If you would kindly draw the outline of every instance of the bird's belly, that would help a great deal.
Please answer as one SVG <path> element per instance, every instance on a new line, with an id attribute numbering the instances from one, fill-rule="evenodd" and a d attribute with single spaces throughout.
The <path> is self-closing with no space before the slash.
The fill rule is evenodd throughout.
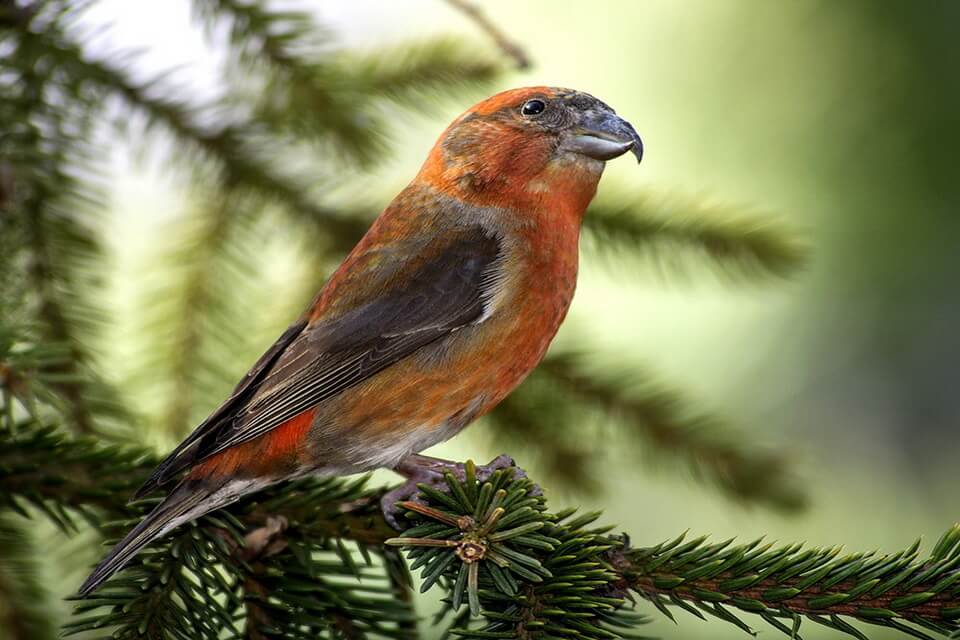
<path id="1" fill-rule="evenodd" d="M 518 385 L 540 362 L 566 313 L 572 298 L 576 276 L 575 263 L 570 273 L 550 278 L 549 282 L 528 283 L 483 322 L 460 330 L 421 350 L 411 357 L 390 367 L 338 397 L 332 398 L 318 408 L 309 439 L 309 457 L 341 472 L 353 472 L 380 467 L 392 467 L 407 454 L 421 451 L 453 436 L 475 419 L 491 410 Z"/>

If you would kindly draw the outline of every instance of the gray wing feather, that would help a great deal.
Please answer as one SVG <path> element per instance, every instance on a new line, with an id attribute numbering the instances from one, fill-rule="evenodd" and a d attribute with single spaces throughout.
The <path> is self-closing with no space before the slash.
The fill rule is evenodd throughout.
<path id="1" fill-rule="evenodd" d="M 401 289 L 391 291 L 336 318 L 310 326 L 294 325 L 247 375 L 229 399 L 188 437 L 158 468 L 137 495 L 142 495 L 172 479 L 179 471 L 228 448 L 259 437 L 301 413 L 367 379 L 419 349 L 467 325 L 484 320 L 493 290 L 501 284 L 503 256 L 500 241 L 479 225 L 450 233 L 450 244 L 434 258 L 423 264 Z"/>

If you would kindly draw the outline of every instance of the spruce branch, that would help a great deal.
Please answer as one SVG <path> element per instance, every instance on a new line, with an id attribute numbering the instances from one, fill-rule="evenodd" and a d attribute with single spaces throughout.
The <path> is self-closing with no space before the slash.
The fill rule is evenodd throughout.
<path id="1" fill-rule="evenodd" d="M 700 256 L 726 278 L 733 281 L 756 280 L 766 276 L 785 277 L 793 274 L 807 263 L 808 248 L 796 238 L 796 233 L 771 219 L 749 218 L 737 209 L 706 205 L 679 198 L 658 198 L 651 196 L 635 196 L 619 193 L 603 197 L 592 204 L 584 219 L 586 248 L 599 253 L 626 256 L 647 255 L 664 273 L 682 273 L 688 272 L 689 256 Z"/>
<path id="2" fill-rule="evenodd" d="M 48 516 L 50 520 L 62 530 L 68 532 L 77 530 L 74 514 L 91 524 L 100 524 L 104 513 L 114 518 L 135 513 L 126 504 L 128 498 L 148 476 L 154 462 L 144 451 L 127 447 L 105 446 L 95 438 L 67 439 L 61 430 L 32 421 L 20 422 L 13 430 L 0 429 L 0 507 L 28 516 L 27 506 L 32 506 Z"/>
<path id="3" fill-rule="evenodd" d="M 125 415 L 113 399 L 115 395 L 94 369 L 88 341 L 97 333 L 102 319 L 93 300 L 100 274 L 102 255 L 94 230 L 96 211 L 104 199 L 96 185 L 94 151 L 88 144 L 93 126 L 87 112 L 95 107 L 77 78 L 60 75 L 56 60 L 31 38 L 25 26 L 39 14 L 11 5 L 7 7 L 0 27 L 0 41 L 7 51 L 0 65 L 0 119 L 14 123 L 0 138 L 0 156 L 5 194 L 3 231 L 19 241 L 4 254 L 5 276 L 20 289 L 13 295 L 30 313 L 17 309 L 12 313 L 22 318 L 29 315 L 46 347 L 63 349 L 62 358 L 43 360 L 35 372 L 57 396 L 72 428 L 87 434 L 99 427 L 98 418 Z M 45 17 L 48 33 L 58 33 L 65 13 Z"/>
<path id="4" fill-rule="evenodd" d="M 380 105 L 385 101 L 410 102 L 417 97 L 414 107 L 422 108 L 425 94 L 434 97 L 439 93 L 459 93 L 464 87 L 488 84 L 500 71 L 500 67 L 470 47 L 445 39 L 383 49 L 364 55 L 335 49 L 327 40 L 331 40 L 308 12 L 273 8 L 268 4 L 237 2 L 230 0 L 194 0 L 193 7 L 211 33 L 217 25 L 228 25 L 234 64 L 243 71 L 234 90 L 240 95 L 249 95 L 242 102 L 255 105 L 253 118 L 277 135 L 318 143 L 331 142 L 338 155 L 348 154 L 362 164 L 370 164 L 378 159 L 386 144 L 384 136 L 388 128 Z"/>
<path id="5" fill-rule="evenodd" d="M 143 505 L 127 505 L 128 499 L 143 482 L 159 461 L 148 451 L 130 446 L 106 445 L 97 438 L 83 437 L 67 438 L 61 429 L 31 421 L 23 421 L 13 430 L 0 429 L 0 507 L 12 509 L 26 516 L 23 505 L 32 505 L 49 516 L 54 523 L 66 530 L 74 529 L 72 517 L 63 515 L 58 505 L 77 512 L 89 522 L 102 523 L 102 517 L 91 517 L 95 509 L 115 518 L 127 518 L 143 512 Z M 362 479 L 339 488 L 307 481 L 288 483 L 286 491 L 263 496 L 245 512 L 244 519 L 252 527 L 262 527 L 271 516 L 280 514 L 296 527 L 307 527 L 310 535 L 347 538 L 362 545 L 375 546 L 394 533 L 380 516 L 378 495 L 362 493 Z"/>
<path id="6" fill-rule="evenodd" d="M 226 24 L 229 30 L 230 53 L 237 57 L 239 62 L 252 66 L 260 62 L 268 64 L 275 71 L 287 71 L 297 75 L 309 74 L 309 63 L 306 59 L 315 58 L 323 45 L 318 36 L 323 33 L 308 12 L 292 9 L 277 10 L 264 3 L 230 0 L 193 0 L 191 4 L 193 10 L 204 26 L 208 37 L 212 38 L 218 26 Z"/>
<path id="7" fill-rule="evenodd" d="M 791 638 L 796 638 L 803 619 L 861 638 L 865 637 L 850 621 L 891 628 L 918 638 L 955 634 L 960 628 L 960 523 L 947 531 L 924 561 L 918 558 L 919 541 L 904 551 L 888 555 L 869 553 L 840 556 L 840 548 L 806 549 L 800 544 L 778 547 L 758 541 L 738 546 L 729 541 L 708 545 L 705 537 L 685 542 L 685 536 L 650 548 L 632 548 L 626 535 L 609 535 L 612 527 L 588 528 L 600 514 L 550 513 L 541 492 L 524 476 L 498 470 L 485 482 L 478 481 L 470 461 L 462 478 L 447 473 L 444 490 L 421 484 L 418 501 L 403 503 L 413 527 L 386 543 L 406 548 L 412 569 L 422 568 L 422 591 L 439 584 L 451 594 L 445 606 L 458 625 L 470 619 L 456 613 L 465 606 L 480 623 L 450 629 L 452 636 L 471 638 L 635 638 L 628 630 L 645 621 L 632 611 L 631 592 L 651 602 L 663 614 L 673 619 L 669 607 L 678 607 L 703 618 L 703 612 L 752 633 L 750 627 L 730 610 L 755 614 Z"/>
<path id="8" fill-rule="evenodd" d="M 25 216 L 24 227 L 27 231 L 27 250 L 30 254 L 31 262 L 28 275 L 37 298 L 37 314 L 44 327 L 44 337 L 49 343 L 66 345 L 67 353 L 54 364 L 46 367 L 42 372 L 47 378 L 56 378 L 49 386 L 64 399 L 71 425 L 80 433 L 93 433 L 95 429 L 93 413 L 86 399 L 94 394 L 87 393 L 87 382 L 93 372 L 83 370 L 91 358 L 76 334 L 62 304 L 61 288 L 58 283 L 57 267 L 54 263 L 54 255 L 63 258 L 62 254 L 53 254 L 50 235 L 56 222 L 50 221 L 42 199 L 44 195 L 37 193 L 37 199 L 27 203 L 23 211 Z"/>
<path id="9" fill-rule="evenodd" d="M 149 123 L 162 125 L 187 150 L 192 150 L 214 163 L 222 172 L 221 180 L 225 186 L 251 192 L 270 201 L 277 202 L 296 215 L 322 220 L 325 233 L 335 236 L 343 230 L 342 217 L 319 205 L 310 197 L 306 182 L 281 173 L 264 161 L 264 150 L 252 148 L 252 142 L 245 132 L 248 127 L 231 123 L 219 126 L 205 125 L 204 120 L 214 119 L 212 106 L 203 107 L 164 96 L 178 94 L 157 77 L 144 82 L 135 80 L 130 73 L 114 64 L 88 57 L 79 46 L 64 36 L 59 37 L 47 32 L 24 31 L 18 35 L 22 41 L 50 56 L 64 73 L 82 79 L 102 92 L 121 98 L 129 108 L 144 115 Z M 346 232 L 353 238 L 354 225 L 345 225 Z"/>
<path id="10" fill-rule="evenodd" d="M 445 39 L 427 41 L 378 49 L 369 53 L 337 52 L 306 68 L 298 67 L 271 74 L 263 89 L 257 88 L 250 102 L 256 105 L 253 117 L 275 135 L 283 139 L 302 141 L 300 145 L 325 156 L 333 149 L 345 159 L 355 160 L 362 166 L 370 166 L 379 160 L 387 149 L 391 118 L 396 112 L 384 106 L 412 107 L 419 111 L 433 104 L 439 95 L 462 94 L 463 88 L 487 86 L 501 71 L 500 67 L 464 44 Z"/>
<path id="11" fill-rule="evenodd" d="M 24 315 L 21 307 L 19 315 L 15 309 L 21 303 L 17 296 L 12 298 L 13 305 L 0 304 L 0 315 L 4 316 L 0 323 L 0 429 L 15 430 L 21 413 L 36 415 L 39 410 L 38 403 L 43 402 L 56 407 L 58 401 L 54 391 L 46 389 L 38 372 L 42 370 L 50 371 L 63 360 L 63 350 L 36 344 L 37 328 L 31 328 L 23 318 L 17 317 Z"/>
<path id="12" fill-rule="evenodd" d="M 18 518 L 9 513 L 0 512 L 0 629 L 8 640 L 44 640 L 57 638 L 57 630 L 49 615 L 49 594 L 39 581 L 38 570 L 35 560 L 35 549 L 25 527 L 26 521 Z"/>
<path id="13" fill-rule="evenodd" d="M 446 487 L 421 485 L 417 501 L 405 503 L 410 526 L 398 536 L 388 527 L 378 507 L 383 490 L 367 489 L 366 480 L 306 479 L 273 487 L 185 526 L 152 544 L 133 564 L 78 607 L 79 618 L 68 626 L 67 632 L 111 628 L 121 637 L 167 633 L 169 637 L 214 637 L 236 626 L 238 635 L 301 638 L 336 628 L 342 637 L 409 638 L 413 618 L 408 599 L 394 596 L 409 589 L 405 566 L 390 554 L 391 544 L 406 548 L 411 569 L 422 573 L 421 591 L 439 587 L 449 593 L 444 606 L 457 638 L 629 638 L 647 618 L 633 610 L 630 593 L 649 601 L 667 617 L 672 607 L 709 615 L 749 630 L 737 612 L 754 614 L 793 638 L 803 620 L 863 637 L 852 622 L 888 627 L 921 638 L 954 633 L 960 626 L 960 524 L 949 529 L 925 560 L 918 555 L 919 542 L 897 554 L 840 554 L 838 548 L 805 550 L 801 545 L 776 546 L 760 541 L 739 545 L 681 538 L 651 547 L 634 548 L 627 537 L 595 525 L 600 513 L 551 512 L 542 493 L 527 477 L 502 469 L 481 482 L 469 461 L 461 478 L 446 474 Z M 22 425 L 18 437 L 0 431 L 0 496 L 15 496 L 60 523 L 63 512 L 94 508 L 118 519 L 90 518 L 112 535 L 126 531 L 153 501 L 126 506 L 122 503 L 153 462 L 132 450 L 99 446 L 86 438 L 72 439 L 37 425 Z M 30 518 L 19 502 L 7 502 Z M 50 472 L 50 459 L 63 471 Z"/>
<path id="14" fill-rule="evenodd" d="M 802 617 L 859 638 L 866 637 L 843 619 L 849 618 L 869 624 L 889 627 L 919 638 L 930 638 L 926 631 L 946 636 L 960 628 L 960 523 L 947 530 L 925 560 L 919 557 L 920 540 L 905 550 L 894 554 L 861 553 L 840 555 L 840 547 L 804 549 L 801 544 L 777 547 L 759 541 L 731 547 L 730 542 L 708 545 L 704 537 L 686 542 L 682 536 L 671 542 L 644 549 L 621 548 L 610 559 L 622 579 L 621 584 L 655 603 L 662 611 L 668 605 L 690 610 L 690 603 L 708 614 L 739 624 L 728 609 L 759 614 L 767 623 L 795 638 Z"/>
<path id="15" fill-rule="evenodd" d="M 64 628 L 65 635 L 109 629 L 113 638 L 219 638 L 224 630 L 240 632 L 234 621 L 234 611 L 241 603 L 229 578 L 222 575 L 219 567 L 229 565 L 233 560 L 230 539 L 242 540 L 241 528 L 226 512 L 180 528 L 165 538 L 161 544 L 153 545 L 141 553 L 122 578 L 114 580 L 91 597 L 78 603 L 75 617 Z M 112 524 L 128 525 L 131 521 Z M 107 608 L 106 612 L 98 611 L 101 607 Z"/>
<path id="16" fill-rule="evenodd" d="M 343 76 L 339 67 L 330 57 L 331 46 L 325 47 L 321 37 L 322 31 L 310 14 L 302 11 L 273 9 L 268 4 L 235 2 L 231 0 L 195 0 L 192 6 L 211 34 L 217 25 L 226 24 L 229 30 L 234 65 L 238 71 L 234 90 L 240 97 L 239 102 L 254 105 L 251 125 L 266 126 L 273 134 L 303 137 L 314 143 L 330 141 L 339 154 L 345 152 L 364 163 L 372 162 L 382 142 L 382 123 L 372 123 L 366 116 L 365 101 L 356 92 L 346 91 L 350 78 Z"/>
<path id="17" fill-rule="evenodd" d="M 602 424 L 618 423 L 627 426 L 626 433 L 646 445 L 649 459 L 661 463 L 676 460 L 684 461 L 694 476 L 737 500 L 756 503 L 787 511 L 805 508 L 807 498 L 783 455 L 751 444 L 748 438 L 740 436 L 719 417 L 689 409 L 689 403 L 679 393 L 650 382 L 655 377 L 635 370 L 614 372 L 589 366 L 583 354 L 552 351 L 513 396 L 506 399 L 493 415 L 497 438 L 536 445 L 552 472 L 550 480 L 570 486 L 588 487 L 591 476 L 590 458 L 598 453 L 591 450 L 584 435 L 584 424 L 591 424 L 591 414 L 599 412 Z"/>
<path id="18" fill-rule="evenodd" d="M 541 369 L 564 387 L 566 391 L 607 409 L 609 415 L 624 417 L 634 433 L 648 443 L 657 454 L 667 453 L 686 461 L 695 476 L 717 485 L 727 494 L 742 500 L 759 502 L 784 510 L 802 509 L 806 504 L 806 496 L 787 469 L 787 462 L 783 456 L 750 446 L 747 439 L 731 433 L 730 427 L 714 416 L 689 411 L 685 400 L 676 393 L 650 384 L 622 385 L 631 374 L 624 373 L 619 376 L 588 375 L 583 366 L 577 363 L 583 357 L 576 354 L 560 354 L 544 361 Z"/>
<path id="19" fill-rule="evenodd" d="M 420 110 L 430 102 L 446 96 L 461 97 L 465 89 L 486 88 L 501 74 L 502 68 L 472 47 L 452 38 L 436 38 L 422 41 L 397 45 L 367 53 L 346 52 L 337 56 L 336 60 L 343 76 L 342 84 L 363 95 L 382 98 Z"/>
<path id="20" fill-rule="evenodd" d="M 257 260 L 254 247 L 262 240 L 254 237 L 253 224 L 258 203 L 214 191 L 200 194 L 184 215 L 169 224 L 160 257 L 150 262 L 148 273 L 157 274 L 141 306 L 144 318 L 145 351 L 138 360 L 141 364 L 137 375 L 152 396 L 163 398 L 163 405 L 157 418 L 162 431 L 172 439 L 181 439 L 225 396 L 241 373 L 232 366 L 245 364 L 243 345 L 252 343 L 237 318 L 244 318 L 243 304 L 255 296 L 247 293 L 256 279 L 253 267 Z M 157 377 L 170 383 L 168 388 L 158 388 Z M 249 353 L 250 362 L 255 360 L 256 353 Z"/>
<path id="21" fill-rule="evenodd" d="M 492 441 L 517 449 L 528 449 L 547 481 L 557 488 L 574 490 L 581 495 L 595 495 L 601 489 L 597 474 L 597 461 L 603 457 L 602 449 L 591 444 L 602 440 L 591 436 L 590 410 L 569 396 L 561 395 L 559 386 L 549 377 L 539 374 L 535 370 L 515 392 L 503 400 L 489 416 Z"/>
<path id="22" fill-rule="evenodd" d="M 493 40 L 496 45 L 502 52 L 513 60 L 518 70 L 526 70 L 532 66 L 532 62 L 526 51 L 516 42 L 505 34 L 482 10 L 477 4 L 468 0 L 447 0 L 448 4 L 465 15 Z"/>
<path id="23" fill-rule="evenodd" d="M 327 480 L 287 483 L 282 491 L 266 491 L 179 529 L 148 547 L 126 570 L 76 607 L 80 618 L 65 628 L 68 634 L 109 627 L 117 637 L 150 637 L 219 638 L 226 629 L 231 637 L 262 638 L 315 638 L 328 632 L 335 637 L 411 639 L 408 628 L 414 619 L 409 600 L 396 599 L 389 578 L 375 558 L 390 530 L 379 514 L 379 507 L 362 479 L 357 481 Z M 109 523 L 109 531 L 119 534 L 136 522 L 128 519 Z"/>
<path id="24" fill-rule="evenodd" d="M 284 73 L 271 75 L 269 88 L 261 87 L 256 94 L 262 103 L 250 118 L 237 114 L 226 118 L 219 105 L 200 105 L 168 97 L 179 93 L 161 77 L 137 81 L 129 69 L 85 55 L 81 47 L 62 34 L 30 31 L 19 25 L 18 37 L 32 48 L 46 53 L 67 75 L 81 79 L 104 94 L 119 97 L 132 111 L 142 114 L 151 126 L 159 125 L 187 151 L 218 168 L 223 187 L 280 204 L 291 218 L 322 238 L 327 238 L 333 250 L 349 249 L 365 231 L 370 215 L 364 211 L 340 210 L 319 204 L 308 177 L 289 174 L 277 168 L 283 162 L 269 163 L 266 158 L 288 155 L 283 133 L 291 131 L 316 141 L 335 133 L 337 151 L 351 150 L 367 157 L 383 147 L 381 133 L 386 127 L 374 105 L 387 98 L 401 103 L 427 91 L 448 91 L 487 83 L 500 71 L 496 66 L 470 52 L 468 48 L 442 40 L 397 48 L 392 56 L 341 54 L 321 64 L 282 58 Z M 327 96 L 321 100 L 315 92 L 323 90 Z M 178 162 L 192 156 L 180 152 Z M 130 55 L 117 55 L 118 59 L 130 59 Z"/>
<path id="25" fill-rule="evenodd" d="M 261 494 L 181 528 L 152 546 L 92 598 L 78 604 L 77 617 L 65 629 L 69 634 L 108 628 L 120 638 L 141 637 L 219 638 L 223 629 L 248 629 L 250 638 L 260 633 L 288 638 L 315 637 L 333 623 L 355 626 L 359 637 L 405 639 L 414 620 L 409 599 L 396 599 L 397 584 L 375 558 L 384 553 L 381 542 L 394 533 L 379 514 L 379 494 L 365 488 L 365 477 L 352 482 L 332 480 L 289 482 L 283 490 Z M 27 422 L 13 432 L 0 430 L 0 507 L 31 517 L 35 508 L 68 534 L 77 531 L 77 516 L 112 537 L 122 534 L 155 504 L 155 499 L 128 505 L 126 501 L 157 461 L 143 451 L 126 447 L 106 446 L 90 438 L 66 439 L 61 431 Z M 280 518 L 287 525 L 257 544 L 258 533 Z"/>

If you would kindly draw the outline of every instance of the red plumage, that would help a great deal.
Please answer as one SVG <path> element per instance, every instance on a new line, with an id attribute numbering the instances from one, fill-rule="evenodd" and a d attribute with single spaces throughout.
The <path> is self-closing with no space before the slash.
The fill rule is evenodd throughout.
<path id="1" fill-rule="evenodd" d="M 473 107 L 445 129 L 413 182 L 394 199 L 328 281 L 311 306 L 258 361 L 226 401 L 163 461 L 137 495 L 143 495 L 182 477 L 163 502 L 111 551 L 79 590 L 90 593 L 151 540 L 196 517 L 273 483 L 308 474 L 334 475 L 385 467 L 407 472 L 419 462 L 418 452 L 451 436 L 494 407 L 521 382 L 540 361 L 570 306 L 576 282 L 580 223 L 602 173 L 605 161 L 631 150 L 640 158 L 640 141 L 634 129 L 605 104 L 587 94 L 564 89 L 534 87 L 503 92 Z"/>

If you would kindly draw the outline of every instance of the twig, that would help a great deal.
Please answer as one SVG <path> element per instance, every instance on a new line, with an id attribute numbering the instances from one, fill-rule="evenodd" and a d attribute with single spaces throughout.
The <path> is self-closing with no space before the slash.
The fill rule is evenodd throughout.
<path id="1" fill-rule="evenodd" d="M 5 162 L 0 162 L 0 211 L 12 205 L 15 199 L 16 194 L 15 189 L 16 184 L 13 167 L 9 164 Z"/>
<path id="2" fill-rule="evenodd" d="M 494 23 L 488 18 L 476 4 L 467 0 L 447 0 L 448 4 L 462 12 L 482 30 L 490 36 L 501 51 L 514 60 L 518 70 L 528 70 L 532 65 L 532 61 L 526 52 L 521 46 L 511 39 Z"/>

